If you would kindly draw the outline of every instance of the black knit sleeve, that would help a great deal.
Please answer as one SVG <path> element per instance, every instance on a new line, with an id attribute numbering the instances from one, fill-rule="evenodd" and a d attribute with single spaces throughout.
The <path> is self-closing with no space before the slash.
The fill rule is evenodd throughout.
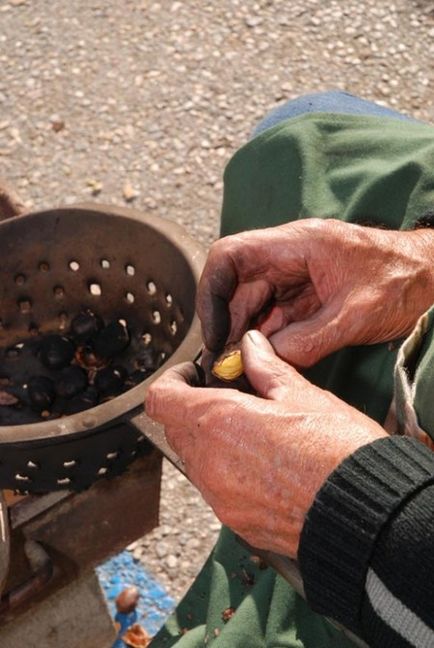
<path id="1" fill-rule="evenodd" d="M 303 529 L 298 556 L 308 602 L 314 610 L 335 619 L 361 637 L 373 648 L 434 647 L 434 454 L 418 441 L 404 437 L 389 437 L 360 448 L 337 468 L 320 490 L 309 512 Z"/>

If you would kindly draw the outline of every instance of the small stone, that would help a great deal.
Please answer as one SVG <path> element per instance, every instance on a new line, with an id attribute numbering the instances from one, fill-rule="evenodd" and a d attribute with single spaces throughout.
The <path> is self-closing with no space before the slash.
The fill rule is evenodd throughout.
<path id="1" fill-rule="evenodd" d="M 158 542 L 155 546 L 155 551 L 157 555 L 159 558 L 163 558 L 168 554 L 169 548 L 166 542 Z"/>
<path id="2" fill-rule="evenodd" d="M 210 528 L 211 531 L 219 531 L 221 528 L 221 524 L 217 522 L 212 522 L 214 523 L 211 523 L 209 528 Z"/>
<path id="3" fill-rule="evenodd" d="M 51 119 L 50 121 L 52 130 L 57 133 L 65 129 L 65 121 L 57 115 L 54 115 Z"/>
<path id="4" fill-rule="evenodd" d="M 126 202 L 132 202 L 139 195 L 138 191 L 134 189 L 130 182 L 126 181 L 124 184 L 122 192 L 124 198 Z"/>
<path id="5" fill-rule="evenodd" d="M 166 562 L 166 564 L 169 569 L 174 569 L 177 567 L 178 563 L 178 559 L 172 554 L 171 554 L 167 557 Z"/>
<path id="6" fill-rule="evenodd" d="M 99 181 L 95 179 L 87 179 L 86 183 L 90 190 L 92 195 L 95 196 L 101 193 L 103 186 L 102 182 Z"/>
<path id="7" fill-rule="evenodd" d="M 193 537 L 194 538 L 191 538 L 187 541 L 185 546 L 187 550 L 197 549 L 199 548 L 201 544 L 199 540 L 197 538 Z"/>
<path id="8" fill-rule="evenodd" d="M 167 536 L 171 534 L 172 533 L 172 529 L 169 525 L 165 524 L 161 526 L 159 530 L 161 535 L 163 536 Z"/>
<path id="9" fill-rule="evenodd" d="M 263 20 L 261 17 L 257 16 L 250 16 L 246 17 L 245 22 L 246 26 L 250 28 L 254 28 L 262 24 Z"/>

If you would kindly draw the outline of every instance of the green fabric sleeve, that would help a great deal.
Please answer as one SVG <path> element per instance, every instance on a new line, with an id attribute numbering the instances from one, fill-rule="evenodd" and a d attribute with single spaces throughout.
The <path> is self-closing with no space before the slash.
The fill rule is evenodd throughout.
<path id="1" fill-rule="evenodd" d="M 347 115 L 335 115 L 323 113 L 289 119 L 265 131 L 241 148 L 226 165 L 221 230 L 223 236 L 247 229 L 272 226 L 295 219 L 311 217 L 335 217 L 349 222 L 366 223 L 392 228 L 410 229 L 422 215 L 434 208 L 434 139 L 432 126 L 393 119 Z"/>

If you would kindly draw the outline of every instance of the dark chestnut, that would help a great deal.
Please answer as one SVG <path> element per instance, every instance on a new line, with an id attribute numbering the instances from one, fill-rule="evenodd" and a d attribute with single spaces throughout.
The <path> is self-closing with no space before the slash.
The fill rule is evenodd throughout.
<path id="1" fill-rule="evenodd" d="M 125 374 L 123 369 L 112 367 L 107 367 L 98 371 L 95 377 L 94 384 L 101 397 L 106 398 L 118 395 L 122 390 L 124 386 Z"/>
<path id="2" fill-rule="evenodd" d="M 40 346 L 40 358 L 42 362 L 47 368 L 54 369 L 60 369 L 67 366 L 71 361 L 74 356 L 75 348 L 72 342 L 67 337 L 56 335 L 51 335 L 43 339 Z"/>
<path id="3" fill-rule="evenodd" d="M 55 389 L 53 381 L 49 378 L 45 376 L 34 376 L 29 380 L 27 389 L 30 402 L 32 407 L 38 411 L 48 410 L 53 402 L 55 397 Z"/>
<path id="4" fill-rule="evenodd" d="M 124 350 L 128 346 L 130 339 L 129 332 L 127 326 L 118 320 L 111 322 L 98 333 L 96 335 L 94 339 L 94 350 L 96 355 L 103 358 L 111 358 Z"/>
<path id="5" fill-rule="evenodd" d="M 151 373 L 155 371 L 158 367 L 158 359 L 157 354 L 154 349 L 149 347 L 140 349 L 135 359 L 136 366 L 139 370 L 146 371 Z"/>
<path id="6" fill-rule="evenodd" d="M 70 332 L 78 341 L 82 342 L 88 340 L 96 333 L 103 328 L 103 320 L 89 309 L 86 309 L 74 317 L 71 323 Z"/>
<path id="7" fill-rule="evenodd" d="M 63 415 L 72 415 L 91 408 L 97 405 L 98 401 L 98 395 L 96 389 L 90 386 L 88 389 L 69 400 L 65 404 L 63 411 Z"/>
<path id="8" fill-rule="evenodd" d="M 58 396 L 69 399 L 74 397 L 85 389 L 88 383 L 86 373 L 79 366 L 74 365 L 65 368 L 61 371 L 56 382 L 56 391 Z"/>
<path id="9" fill-rule="evenodd" d="M 152 371 L 143 371 L 139 369 L 131 373 L 126 380 L 125 384 L 129 389 L 139 384 L 148 378 L 152 373 Z"/>

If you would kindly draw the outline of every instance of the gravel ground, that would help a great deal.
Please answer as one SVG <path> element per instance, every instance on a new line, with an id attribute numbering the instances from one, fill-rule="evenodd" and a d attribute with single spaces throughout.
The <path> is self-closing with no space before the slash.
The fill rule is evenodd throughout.
<path id="1" fill-rule="evenodd" d="M 233 0 L 192 0 L 188 1 L 114 0 L 0 0 L 0 171 L 18 190 L 31 209 L 87 200 L 123 204 L 127 202 L 186 226 L 190 233 L 206 245 L 217 236 L 223 169 L 230 156 L 248 137 L 253 125 L 274 105 L 304 92 L 338 87 L 391 106 L 425 120 L 434 121 L 433 83 L 434 29 L 434 2 L 410 0 L 263 0 L 256 2 Z M 136 555 L 167 584 L 170 592 L 177 598 L 193 578 L 216 536 L 217 522 L 190 485 L 166 465 L 162 503 L 162 526 L 135 548 Z"/>

